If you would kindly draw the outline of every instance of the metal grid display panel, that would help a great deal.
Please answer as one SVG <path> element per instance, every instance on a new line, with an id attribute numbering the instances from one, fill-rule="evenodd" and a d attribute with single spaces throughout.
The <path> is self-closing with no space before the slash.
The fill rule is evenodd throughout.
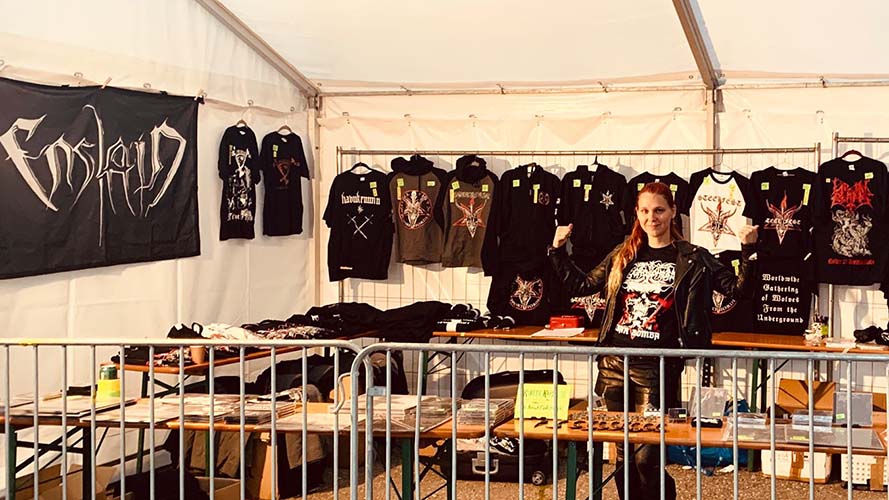
<path id="1" fill-rule="evenodd" d="M 597 161 L 608 166 L 629 180 L 645 171 L 662 176 L 672 172 L 687 180 L 693 173 L 715 165 L 715 169 L 723 172 L 736 171 L 748 177 L 754 172 L 773 166 L 784 169 L 800 167 L 815 171 L 820 161 L 820 144 L 805 148 L 778 148 L 699 150 L 506 151 L 355 150 L 337 148 L 337 171 L 343 172 L 359 161 L 388 174 L 393 159 L 402 156 L 406 158 L 413 154 L 421 154 L 446 172 L 453 170 L 459 157 L 465 154 L 477 154 L 486 160 L 488 168 L 499 177 L 509 169 L 534 162 L 560 178 L 580 165 L 591 165 Z M 483 311 L 487 311 L 486 302 L 491 278 L 484 276 L 480 269 L 444 268 L 439 264 L 418 266 L 396 263 L 393 258 L 389 268 L 389 278 L 385 281 L 347 279 L 340 286 L 340 301 L 363 302 L 385 310 L 424 300 L 438 300 L 451 303 L 468 303 Z M 585 385 L 589 372 L 586 359 L 573 360 L 566 358 L 560 362 L 560 370 L 570 383 Z M 468 380 L 479 373 L 482 361 L 468 354 L 458 364 L 460 376 Z M 782 377 L 804 377 L 805 363 L 792 362 L 783 368 Z M 687 397 L 697 377 L 693 366 L 689 366 L 683 374 L 683 396 Z M 421 365 L 416 357 L 406 355 L 405 370 L 409 378 L 415 377 Z M 731 384 L 729 367 L 716 364 L 717 385 Z M 545 368 L 550 361 L 527 356 L 525 369 Z M 751 378 L 749 368 L 743 365 L 738 367 L 744 378 L 739 384 L 745 391 Z M 518 361 L 506 358 L 496 361 L 498 367 L 508 371 Z M 434 373 L 429 380 L 427 391 L 434 394 L 439 393 L 437 378 Z"/>

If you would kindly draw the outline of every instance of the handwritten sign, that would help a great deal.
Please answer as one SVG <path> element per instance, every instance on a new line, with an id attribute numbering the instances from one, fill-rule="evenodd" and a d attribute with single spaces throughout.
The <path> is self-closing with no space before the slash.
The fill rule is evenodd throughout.
<path id="1" fill-rule="evenodd" d="M 539 384 L 524 384 L 521 396 L 523 400 L 524 418 L 543 418 L 552 419 L 557 404 L 553 397 L 556 393 L 552 384 L 541 383 Z M 559 420 L 567 420 L 570 397 L 572 390 L 571 385 L 557 385 L 557 395 L 558 411 L 557 415 Z M 520 408 L 516 405 L 515 418 L 519 418 L 520 414 Z M 517 401 L 519 396 L 517 393 Z"/>

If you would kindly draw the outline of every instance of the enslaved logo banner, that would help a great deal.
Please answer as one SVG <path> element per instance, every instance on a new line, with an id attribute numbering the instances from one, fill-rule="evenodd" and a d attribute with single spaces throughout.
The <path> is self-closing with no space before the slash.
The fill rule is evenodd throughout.
<path id="1" fill-rule="evenodd" d="M 12 278 L 70 270 L 199 255 L 200 251 L 197 199 L 197 103 L 193 98 L 151 94 L 117 89 L 52 87 L 0 79 L 0 278 Z"/>

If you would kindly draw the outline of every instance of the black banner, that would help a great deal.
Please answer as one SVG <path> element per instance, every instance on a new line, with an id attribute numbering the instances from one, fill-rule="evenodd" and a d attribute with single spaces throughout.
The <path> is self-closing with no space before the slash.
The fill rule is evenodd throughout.
<path id="1" fill-rule="evenodd" d="M 70 270 L 200 255 L 197 198 L 197 103 L 193 98 L 144 93 L 117 89 L 52 87 L 0 79 L 0 278 L 12 278 Z"/>

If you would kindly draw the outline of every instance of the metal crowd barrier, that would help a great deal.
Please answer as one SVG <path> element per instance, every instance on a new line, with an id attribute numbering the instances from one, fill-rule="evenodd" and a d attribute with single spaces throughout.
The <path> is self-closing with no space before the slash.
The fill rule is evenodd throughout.
<path id="1" fill-rule="evenodd" d="M 770 387 L 769 451 L 782 449 L 776 440 L 776 363 L 787 359 L 807 362 L 807 382 L 812 386 L 815 362 L 828 361 L 844 364 L 846 377 L 847 422 L 852 422 L 852 363 L 859 362 L 887 363 L 886 355 L 833 353 L 628 349 L 559 346 L 379 343 L 363 348 L 347 341 L 228 341 L 192 340 L 120 341 L 63 339 L 34 341 L 2 340 L 4 429 L 6 437 L 7 497 L 13 499 L 17 465 L 23 468 L 33 464 L 34 498 L 39 497 L 41 454 L 46 450 L 58 452 L 61 463 L 62 498 L 67 500 L 68 453 L 79 451 L 83 457 L 84 485 L 82 497 L 95 498 L 98 428 L 96 402 L 97 349 L 117 351 L 123 357 L 126 346 L 147 346 L 150 358 L 163 349 L 176 349 L 179 359 L 173 390 L 179 395 L 178 416 L 168 425 L 155 423 L 156 387 L 160 369 L 150 365 L 144 373 L 142 394 L 149 402 L 149 416 L 146 425 L 133 425 L 126 420 L 128 396 L 126 371 L 120 371 L 119 422 L 104 425 L 116 425 L 120 433 L 118 453 L 121 499 L 126 494 L 127 436 L 127 429 L 143 428 L 148 431 L 148 448 L 139 440 L 135 459 L 149 455 L 149 496 L 156 497 L 155 432 L 179 429 L 179 498 L 184 498 L 185 445 L 183 429 L 207 430 L 210 444 L 225 426 L 215 423 L 214 407 L 211 403 L 206 426 L 188 424 L 185 417 L 186 376 L 196 371 L 184 364 L 185 350 L 195 346 L 225 346 L 238 348 L 237 362 L 218 360 L 210 348 L 205 379 L 212 382 L 225 363 L 239 368 L 239 408 L 240 498 L 247 498 L 245 460 L 246 433 L 252 428 L 245 423 L 245 384 L 248 360 L 272 368 L 270 384 L 273 394 L 277 388 L 277 362 L 280 356 L 293 353 L 301 356 L 302 394 L 306 395 L 308 353 L 315 349 L 333 349 L 335 374 L 341 372 L 341 355 L 346 352 L 356 355 L 349 370 L 352 379 L 349 417 L 350 446 L 355 455 L 364 436 L 364 498 L 393 498 L 392 444 L 396 438 L 402 442 L 402 495 L 418 500 L 442 488 L 424 480 L 427 463 L 420 456 L 421 443 L 430 440 L 451 440 L 449 449 L 437 455 L 448 463 L 449 474 L 440 473 L 449 500 L 457 500 L 460 488 L 479 488 L 457 479 L 456 440 L 464 433 L 455 417 L 439 428 L 421 431 L 424 374 L 421 370 L 413 384 L 417 404 L 412 431 L 393 428 L 392 395 L 392 370 L 387 368 L 384 385 L 374 384 L 372 357 L 385 359 L 386 368 L 392 367 L 392 354 L 398 350 L 424 357 L 434 352 L 450 360 L 450 405 L 453 418 L 458 410 L 457 358 L 468 354 L 481 357 L 486 396 L 485 407 L 490 408 L 491 358 L 508 355 L 519 358 L 519 386 L 524 384 L 526 355 L 550 357 L 554 389 L 558 382 L 559 362 L 569 356 L 585 358 L 590 372 L 584 388 L 574 390 L 586 398 L 587 423 L 592 423 L 595 357 L 607 354 L 624 358 L 624 378 L 628 379 L 630 357 L 654 357 L 660 369 L 660 409 L 665 409 L 664 370 L 667 359 L 680 355 L 700 372 L 704 358 L 721 358 L 731 361 L 731 399 L 739 401 L 738 360 L 758 359 L 767 361 Z M 551 438 L 552 446 L 550 498 L 574 498 L 577 486 L 569 481 L 560 493 L 559 478 L 564 471 L 576 480 L 576 445 L 587 445 L 587 493 L 594 499 L 601 493 L 600 445 L 592 425 L 587 426 L 585 438 L 562 444 L 567 455 L 564 468 L 559 444 L 562 438 L 554 395 Z M 87 349 L 89 376 L 76 381 L 81 384 L 88 381 L 91 400 L 88 419 L 78 420 L 67 416 L 69 358 Z M 40 359 L 46 359 L 47 350 L 61 354 L 60 391 L 62 406 L 59 419 L 38 416 L 42 400 Z M 522 391 L 517 394 L 518 483 L 515 498 L 526 498 L 525 472 L 526 420 Z M 491 499 L 491 439 L 496 433 L 487 410 L 482 431 L 475 430 L 484 443 L 484 499 Z M 271 498 L 277 498 L 278 402 L 273 396 L 270 427 L 271 451 Z M 339 498 L 339 436 L 347 424 L 334 412 L 332 489 L 334 498 Z M 21 352 L 34 353 L 33 381 L 12 380 L 11 363 Z M 303 404 L 298 432 L 302 435 L 302 495 L 305 499 L 308 482 L 305 446 L 309 432 L 309 405 Z M 661 499 L 664 495 L 667 435 L 665 411 L 658 412 Z M 362 462 L 354 455 L 349 466 L 349 497 L 358 500 Z M 702 499 L 701 425 L 694 426 L 696 457 L 696 499 Z M 635 438 L 629 434 L 629 390 L 624 385 L 623 443 L 626 450 Z M 815 499 L 814 438 L 808 439 L 809 499 Z M 738 412 L 732 412 L 732 440 L 723 444 L 732 449 L 734 465 L 739 461 Z M 209 445 L 207 471 L 210 481 L 209 498 L 215 499 L 215 450 Z M 34 385 L 34 400 L 25 406 L 15 406 L 15 392 L 28 385 Z M 374 495 L 375 461 L 383 463 L 384 495 Z M 40 443 L 40 428 L 59 429 L 60 437 L 48 445 Z M 808 411 L 809 437 L 815 436 L 814 395 L 809 390 Z M 846 459 L 850 477 L 853 466 L 853 432 L 846 432 Z M 22 444 L 32 447 L 34 454 L 19 465 L 16 449 Z M 777 496 L 776 459 L 771 461 L 771 499 Z M 345 395 L 337 382 L 333 408 L 343 407 Z M 734 466 L 732 498 L 739 499 L 739 470 Z M 17 433 L 32 428 L 33 443 L 18 442 Z M 374 419 L 374 399 L 384 401 L 383 419 Z M 83 434 L 82 445 L 69 445 L 69 439 L 77 430 Z M 246 354 L 248 346 L 266 349 L 269 356 Z M 14 417 L 14 410 L 31 407 L 34 415 Z M 701 407 L 701 381 L 698 377 L 695 391 L 697 408 Z M 629 489 L 629 472 L 625 468 L 618 479 Z M 208 383 L 208 399 L 215 400 L 215 383 Z M 370 396 L 363 407 L 356 403 L 361 392 Z M 363 369 L 366 382 L 364 390 L 358 385 Z M 535 490 L 534 498 L 543 498 L 542 490 Z M 888 364 L 884 381 L 889 381 Z"/>
<path id="2" fill-rule="evenodd" d="M 216 468 L 215 446 L 216 436 L 223 424 L 215 423 L 215 375 L 237 365 L 239 382 L 239 413 L 238 418 L 240 499 L 246 498 L 247 477 L 245 467 L 246 429 L 245 418 L 245 387 L 248 361 L 271 367 L 270 384 L 272 394 L 276 394 L 278 373 L 276 366 L 280 355 L 297 354 L 301 356 L 301 394 L 305 400 L 307 380 L 307 361 L 310 350 L 321 349 L 332 352 L 334 373 L 346 372 L 351 365 L 340 361 L 344 352 L 357 355 L 361 348 L 352 342 L 333 340 L 310 340 L 226 341 L 195 339 L 177 340 L 127 341 L 56 339 L 0 339 L 3 358 L 3 417 L 6 440 L 6 499 L 15 499 L 16 472 L 29 466 L 33 468 L 33 499 L 38 499 L 40 490 L 41 455 L 54 450 L 59 453 L 50 463 L 61 459 L 61 499 L 68 500 L 68 453 L 79 451 L 83 458 L 82 492 L 72 498 L 106 498 L 96 491 L 97 431 L 99 427 L 96 408 L 97 380 L 97 348 L 117 352 L 122 362 L 119 369 L 120 393 L 118 404 L 120 498 L 126 498 L 127 455 L 127 429 L 139 429 L 138 449 L 136 454 L 137 468 L 141 468 L 143 454 L 148 454 L 149 478 L 147 489 L 151 498 L 161 498 L 156 495 L 155 432 L 170 430 L 178 431 L 179 499 L 185 499 L 185 430 L 208 431 L 206 472 L 209 477 L 209 499 L 215 500 Z M 127 373 L 123 365 L 126 347 L 147 347 L 149 359 L 166 350 L 175 350 L 179 361 L 174 373 L 150 363 L 142 372 L 142 396 L 148 400 L 149 413 L 146 425 L 127 422 L 126 413 L 129 401 Z M 89 417 L 86 421 L 68 416 L 68 355 L 77 350 L 89 350 L 88 379 L 90 400 Z M 61 356 L 61 379 L 58 387 L 62 407 L 58 418 L 40 417 L 40 406 L 47 391 L 41 388 L 40 356 L 56 349 Z M 190 425 L 185 418 L 186 378 L 194 374 L 204 376 L 209 406 L 206 425 Z M 269 429 L 271 444 L 271 498 L 278 498 L 278 424 L 279 401 L 277 396 L 270 398 L 271 418 Z M 157 392 L 156 385 L 166 386 L 169 394 L 178 394 L 178 418 L 167 422 L 156 423 L 155 410 Z M 33 382 L 12 378 L 11 367 L 13 357 L 29 351 L 34 354 Z M 303 403 L 301 429 L 302 440 L 301 463 L 303 497 L 307 488 L 307 405 Z M 194 347 L 204 347 L 208 362 L 204 370 L 185 365 L 185 351 Z M 338 493 L 339 449 L 339 433 L 333 431 L 333 491 Z M 33 402 L 14 408 L 15 391 L 33 383 Z M 60 437 L 48 444 L 40 443 L 40 428 L 60 429 Z M 237 348 L 237 357 L 218 361 L 213 346 Z M 24 444 L 33 446 L 33 454 L 19 465 L 17 449 Z M 334 407 L 342 406 L 345 393 L 337 379 L 334 394 Z M 19 442 L 16 434 L 28 429 L 33 429 L 33 442 Z M 69 440 L 79 430 L 82 444 L 69 446 Z M 159 379 L 161 372 L 175 379 L 172 386 Z M 14 415 L 30 408 L 34 410 L 32 417 Z M 334 427 L 340 428 L 339 413 L 334 413 Z M 142 433 L 147 430 L 148 448 L 144 446 Z M 247 348 L 259 348 L 261 352 L 247 354 Z M 83 385 L 87 380 L 77 380 Z"/>
<path id="3" fill-rule="evenodd" d="M 731 361 L 731 401 L 739 401 L 738 360 L 763 360 L 768 363 L 769 397 L 769 437 L 768 450 L 772 451 L 770 497 L 774 500 L 778 492 L 775 452 L 782 448 L 776 441 L 776 361 L 806 360 L 808 388 L 813 386 L 816 361 L 844 362 L 846 375 L 844 390 L 847 403 L 846 422 L 852 422 L 852 363 L 857 362 L 888 362 L 889 358 L 882 354 L 869 354 L 704 350 L 643 349 L 556 346 L 450 344 L 423 345 L 406 343 L 386 343 L 368 346 L 359 353 L 352 370 L 354 380 L 362 364 L 374 353 L 383 353 L 389 361 L 393 351 L 414 352 L 421 360 L 433 353 L 450 360 L 450 395 L 454 417 L 449 424 L 449 437 L 453 444 L 461 432 L 456 420 L 457 402 L 460 392 L 457 383 L 457 361 L 462 355 L 473 354 L 482 358 L 485 384 L 485 407 L 490 409 L 490 360 L 496 356 L 518 356 L 520 365 L 519 384 L 524 385 L 525 355 L 552 356 L 553 386 L 557 384 L 560 357 L 586 357 L 589 370 L 585 392 L 588 423 L 592 420 L 594 387 L 593 368 L 597 356 L 610 355 L 623 358 L 624 380 L 628 380 L 629 358 L 642 357 L 656 358 L 659 366 L 660 409 L 659 415 L 660 499 L 664 498 L 666 451 L 664 368 L 667 359 L 681 357 L 700 374 L 705 358 L 719 358 Z M 374 428 L 374 402 L 370 397 L 364 410 L 364 427 L 359 427 L 359 411 L 352 411 L 351 437 L 352 449 L 358 449 L 360 435 L 364 435 L 366 450 L 364 465 L 365 498 L 391 498 L 390 456 L 392 439 L 391 379 L 382 387 L 374 386 L 369 376 L 364 392 L 384 399 L 385 429 Z M 419 369 L 416 382 L 417 425 L 414 430 L 411 454 L 402 456 L 410 459 L 411 469 L 404 463 L 402 471 L 403 498 L 427 499 L 423 491 L 421 467 L 420 444 L 423 437 L 419 424 L 424 372 Z M 598 453 L 592 425 L 588 425 L 586 438 L 588 487 L 589 498 L 601 498 L 601 459 L 593 455 Z M 524 454 L 526 427 L 522 391 L 518 391 L 515 405 L 518 423 L 519 465 L 517 492 L 512 498 L 526 499 Z M 385 496 L 375 495 L 373 490 L 374 436 L 385 437 Z M 808 407 L 809 499 L 815 499 L 815 445 L 814 392 L 809 390 Z M 729 419 L 732 425 L 732 438 L 724 447 L 731 447 L 734 467 L 732 498 L 739 499 L 739 459 L 738 412 L 733 410 Z M 561 458 L 559 453 L 560 425 L 552 425 L 551 499 L 560 498 L 559 479 Z M 491 499 L 491 445 L 492 429 L 489 410 L 484 420 L 484 500 Z M 458 500 L 458 487 L 474 487 L 458 481 L 456 445 L 449 448 L 450 476 L 446 478 L 449 500 Z M 698 422 L 693 428 L 695 434 L 694 445 L 696 452 L 695 483 L 696 499 L 703 499 L 701 458 L 702 428 Z M 624 384 L 623 401 L 623 442 L 625 451 L 630 449 L 628 384 Z M 846 432 L 846 463 L 849 473 L 848 498 L 852 499 L 853 432 Z M 350 484 L 359 484 L 360 463 L 352 461 L 350 471 Z M 701 409 L 702 383 L 698 375 L 695 386 L 696 406 Z M 565 499 L 573 500 L 577 492 L 570 480 L 565 487 Z M 569 442 L 567 460 L 569 469 L 574 466 L 572 451 L 577 443 Z M 624 467 L 622 480 L 625 490 L 629 491 L 629 471 Z M 360 493 L 353 487 L 349 498 L 357 500 Z M 359 388 L 353 384 L 351 398 L 358 398 Z M 553 389 L 553 408 L 557 407 L 556 389 Z M 533 498 L 544 498 L 539 490 L 533 494 Z M 555 411 L 551 419 L 558 423 L 558 415 Z M 884 381 L 889 382 L 889 363 Z M 889 464 L 889 448 L 884 456 Z M 439 491 L 436 486 L 429 495 Z"/>

